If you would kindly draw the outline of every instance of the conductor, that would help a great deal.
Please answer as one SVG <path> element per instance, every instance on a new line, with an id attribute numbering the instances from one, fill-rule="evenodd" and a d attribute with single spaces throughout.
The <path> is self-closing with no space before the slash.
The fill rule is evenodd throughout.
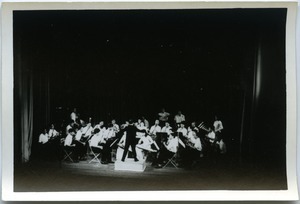
<path id="1" fill-rule="evenodd" d="M 142 132 L 146 133 L 146 130 L 139 130 L 134 124 L 133 120 L 130 119 L 128 122 L 130 123 L 124 127 L 124 132 L 126 132 L 126 137 L 124 151 L 121 161 L 124 162 L 128 152 L 129 147 L 130 145 L 133 153 L 134 161 L 137 162 L 138 160 L 136 156 L 136 133 L 138 132 Z"/>

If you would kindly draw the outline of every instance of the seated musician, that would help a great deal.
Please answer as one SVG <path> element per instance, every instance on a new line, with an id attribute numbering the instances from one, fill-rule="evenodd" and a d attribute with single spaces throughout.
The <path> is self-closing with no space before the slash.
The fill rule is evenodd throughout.
<path id="1" fill-rule="evenodd" d="M 214 131 L 210 128 L 209 127 L 208 132 L 206 135 L 206 139 L 211 143 L 215 143 L 216 142 L 215 138 L 216 140 L 216 136 Z"/>
<path id="2" fill-rule="evenodd" d="M 75 138 L 76 149 L 76 153 L 79 157 L 80 160 L 85 160 L 86 158 L 87 146 L 87 142 L 90 138 L 92 135 L 93 128 L 92 128 L 90 123 L 86 124 L 83 121 L 81 129 L 77 131 Z"/>
<path id="3" fill-rule="evenodd" d="M 75 137 L 75 130 L 73 129 L 69 129 L 69 132 L 64 141 L 64 146 L 68 148 L 69 147 L 73 147 L 74 149 L 75 145 L 74 141 Z"/>
<path id="4" fill-rule="evenodd" d="M 182 162 L 184 166 L 189 167 L 193 166 L 198 159 L 203 155 L 201 155 L 202 147 L 201 141 L 200 139 L 194 131 L 191 131 L 189 135 L 188 139 L 186 143 L 186 147 L 182 153 Z"/>
<path id="5" fill-rule="evenodd" d="M 49 139 L 53 139 L 58 136 L 59 136 L 59 132 L 56 131 L 54 125 L 55 124 L 51 124 L 51 126 L 48 133 L 49 137 Z"/>
<path id="6" fill-rule="evenodd" d="M 147 129 L 141 119 L 138 119 L 138 123 L 137 121 L 136 126 L 139 130 L 146 130 Z M 146 135 L 145 134 L 144 132 L 137 132 L 136 134 L 136 138 L 140 138 Z"/>
<path id="7" fill-rule="evenodd" d="M 74 142 L 75 140 L 75 134 L 76 136 L 75 130 L 71 128 L 68 133 L 64 141 L 64 149 L 66 149 L 68 151 L 73 151 L 74 153 L 72 155 L 74 162 L 78 162 L 78 155 L 76 155 L 77 152 L 75 150 L 75 146 L 76 146 Z"/>
<path id="8" fill-rule="evenodd" d="M 49 138 L 49 136 L 47 132 L 47 129 L 44 129 L 43 133 L 40 134 L 39 139 L 39 143 L 44 145 L 45 144 L 48 142 Z"/>
<path id="9" fill-rule="evenodd" d="M 114 141 L 116 136 L 116 133 L 113 127 L 113 124 L 109 124 L 107 130 L 105 130 L 105 131 L 102 138 L 103 149 L 102 154 L 101 163 L 104 164 L 113 163 L 112 160 L 111 156 L 111 152 L 112 150 L 111 145 Z"/>
<path id="10" fill-rule="evenodd" d="M 103 135 L 100 134 L 100 129 L 96 128 L 94 130 L 94 134 L 91 139 L 90 142 L 90 146 L 92 150 L 94 153 L 98 153 L 103 149 L 103 145 L 101 145 L 102 137 Z"/>
<path id="11" fill-rule="evenodd" d="M 115 134 L 118 134 L 120 130 L 119 125 L 117 124 L 115 119 L 114 118 L 111 122 L 111 123 L 113 127 L 113 131 L 114 129 Z"/>
<path id="12" fill-rule="evenodd" d="M 155 141 L 148 135 L 145 134 L 141 137 L 136 146 L 136 150 L 137 158 L 140 162 L 141 161 L 145 160 L 144 153 L 147 152 L 156 152 L 160 149 L 159 148 Z M 152 144 L 155 147 L 153 148 L 152 149 Z"/>
<path id="13" fill-rule="evenodd" d="M 169 122 L 165 122 L 165 126 L 162 128 L 161 132 L 163 132 L 169 134 L 171 133 L 172 129 L 172 127 L 171 127 Z"/>
<path id="14" fill-rule="evenodd" d="M 167 141 L 163 143 L 163 147 L 161 148 L 160 153 L 157 160 L 157 168 L 161 168 L 166 161 L 166 160 L 170 158 L 177 152 L 179 143 L 178 141 L 178 137 L 173 135 L 174 134 L 169 134 L 168 140 Z"/>
<path id="15" fill-rule="evenodd" d="M 119 142 L 118 141 L 118 146 L 116 156 L 116 160 L 120 161 L 122 158 L 124 151 L 125 144 L 126 138 L 126 132 L 124 132 L 124 133 Z M 132 152 L 131 148 L 130 147 L 129 151 Z M 122 129 L 124 126 L 126 125 L 122 125 Z"/>
<path id="16" fill-rule="evenodd" d="M 188 132 L 186 128 L 185 127 L 184 123 L 180 123 L 180 127 L 177 129 L 177 133 L 181 133 L 183 135 L 181 136 L 187 137 L 187 132 Z"/>
<path id="17" fill-rule="evenodd" d="M 155 124 L 151 127 L 149 132 L 150 134 L 153 138 L 154 140 L 156 138 L 156 134 L 157 132 L 161 132 L 161 127 L 159 125 L 159 120 L 155 120 Z"/>
<path id="18" fill-rule="evenodd" d="M 147 129 L 150 128 L 149 121 L 143 116 L 141 117 L 142 121 Z"/>
<path id="19" fill-rule="evenodd" d="M 196 122 L 192 122 L 190 128 L 190 129 L 196 133 L 197 135 L 199 133 L 199 129 L 196 125 Z"/>

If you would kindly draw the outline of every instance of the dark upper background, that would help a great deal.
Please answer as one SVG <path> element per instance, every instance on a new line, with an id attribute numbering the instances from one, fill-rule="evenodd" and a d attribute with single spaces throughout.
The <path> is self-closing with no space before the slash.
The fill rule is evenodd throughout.
<path id="1" fill-rule="evenodd" d="M 170 10 L 56 11 L 14 11 L 14 36 L 15 76 L 29 72 L 34 81 L 34 144 L 43 128 L 54 122 L 58 128 L 64 120 L 68 119 L 72 108 L 77 107 L 83 118 L 92 117 L 94 121 L 116 119 L 121 123 L 130 117 L 137 118 L 143 115 L 152 123 L 163 106 L 172 114 L 172 119 L 177 110 L 181 110 L 189 121 L 205 121 L 207 125 L 211 124 L 215 113 L 221 118 L 225 127 L 224 131 L 232 154 L 255 160 L 262 158 L 277 158 L 275 163 L 285 164 L 285 124 L 286 120 L 285 85 L 285 31 L 286 9 L 226 9 L 208 10 Z M 21 101 L 15 100 L 15 155 L 20 154 L 20 139 L 18 131 Z"/>

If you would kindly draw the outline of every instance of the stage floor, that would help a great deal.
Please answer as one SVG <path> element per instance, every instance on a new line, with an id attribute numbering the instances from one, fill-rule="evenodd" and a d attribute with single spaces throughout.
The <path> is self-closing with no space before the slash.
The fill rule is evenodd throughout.
<path id="1" fill-rule="evenodd" d="M 75 191 L 114 191 L 169 190 L 282 190 L 286 189 L 286 179 L 284 174 L 278 169 L 255 166 L 251 164 L 246 164 L 240 165 L 230 159 L 222 159 L 217 161 L 204 158 L 191 169 L 177 168 L 171 166 L 161 169 L 154 168 L 148 161 L 144 172 L 114 171 L 114 164 L 105 165 L 97 163 L 88 163 L 88 161 L 82 161 L 78 163 L 62 162 L 55 161 L 51 162 L 39 161 L 32 161 L 25 165 L 15 166 L 14 179 L 14 191 L 19 192 L 32 192 Z"/>

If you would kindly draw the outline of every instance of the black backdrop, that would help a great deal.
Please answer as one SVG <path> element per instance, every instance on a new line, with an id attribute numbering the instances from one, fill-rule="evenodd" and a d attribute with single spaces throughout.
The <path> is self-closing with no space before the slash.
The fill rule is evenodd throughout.
<path id="1" fill-rule="evenodd" d="M 212 123 L 214 114 L 218 114 L 225 126 L 224 133 L 232 146 L 229 150 L 235 155 L 256 160 L 260 158 L 277 158 L 283 165 L 285 161 L 285 48 L 285 9 L 226 9 L 208 10 L 147 10 L 31 11 L 14 11 L 14 38 L 15 76 L 25 67 L 34 77 L 34 128 L 33 143 L 37 142 L 41 130 L 53 122 L 58 127 L 68 119 L 72 108 L 76 107 L 83 118 L 92 117 L 94 121 L 116 119 L 120 123 L 129 118 L 137 118 L 143 115 L 152 123 L 162 107 L 174 115 L 180 109 L 189 121 L 205 121 L 208 125 Z M 20 132 L 18 134 L 20 107 L 15 99 L 15 156 L 20 155 Z"/>

